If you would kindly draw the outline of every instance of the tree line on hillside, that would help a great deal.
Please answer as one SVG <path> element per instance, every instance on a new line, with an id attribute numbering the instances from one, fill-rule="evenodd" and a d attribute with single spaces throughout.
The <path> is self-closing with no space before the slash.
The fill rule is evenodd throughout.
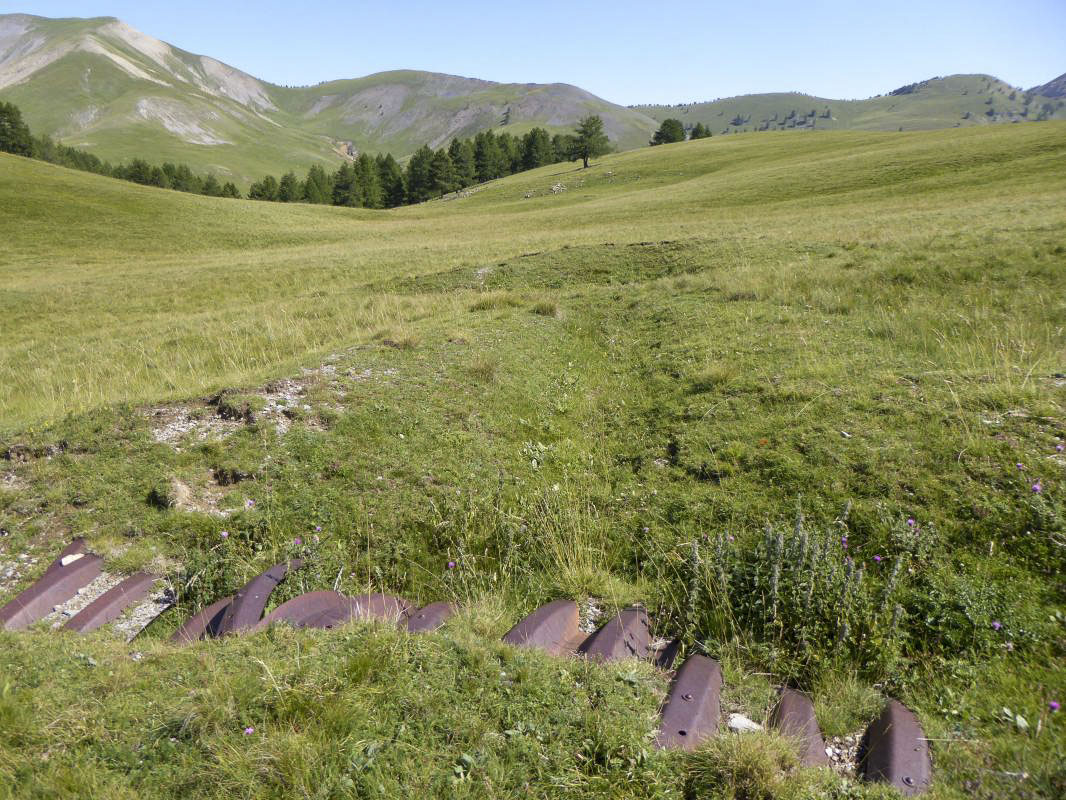
<path id="1" fill-rule="evenodd" d="M 254 183 L 249 190 L 249 199 L 279 202 L 300 202 L 364 208 L 389 208 L 422 202 L 505 176 L 556 163 L 581 160 L 587 168 L 591 159 L 610 151 L 601 117 L 593 115 L 582 119 L 572 135 L 552 134 L 537 126 L 519 138 L 506 131 L 498 134 L 488 130 L 466 139 L 453 139 L 449 145 L 435 150 L 425 145 L 415 152 L 403 168 L 391 154 L 370 155 L 364 152 L 332 173 L 317 165 L 310 168 L 302 181 L 293 170 L 279 178 L 269 175 Z"/>
<path id="2" fill-rule="evenodd" d="M 70 168 L 151 186 L 218 197 L 241 198 L 241 193 L 232 182 L 221 183 L 213 174 L 204 178 L 195 174 L 187 165 L 166 163 L 161 166 L 151 164 L 143 159 L 135 158 L 127 164 L 113 165 L 90 153 L 57 143 L 48 136 L 34 136 L 22 118 L 20 110 L 13 104 L 0 102 L 0 151 L 28 157 Z"/>
<path id="3" fill-rule="evenodd" d="M 611 150 L 601 117 L 593 115 L 583 118 L 573 133 L 552 135 L 537 126 L 523 136 L 485 131 L 469 139 L 453 139 L 449 146 L 435 151 L 427 145 L 419 149 L 403 168 L 390 153 L 373 157 L 364 153 L 330 174 L 321 165 L 312 166 L 302 181 L 291 170 L 280 179 L 268 175 L 250 187 L 248 199 L 372 208 L 389 208 L 416 203 L 511 174 L 559 162 L 581 160 L 587 169 L 590 160 Z M 0 102 L 0 150 L 71 168 L 151 186 L 217 197 L 240 198 L 242 194 L 232 182 L 222 183 L 213 175 L 198 176 L 187 165 L 166 163 L 158 166 L 137 157 L 127 164 L 113 165 L 90 153 L 57 143 L 48 136 L 33 136 L 16 105 Z"/>

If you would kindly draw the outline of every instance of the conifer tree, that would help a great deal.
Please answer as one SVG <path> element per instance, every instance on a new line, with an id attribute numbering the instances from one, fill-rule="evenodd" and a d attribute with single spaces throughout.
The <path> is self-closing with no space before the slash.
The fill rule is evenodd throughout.
<path id="1" fill-rule="evenodd" d="M 258 182 L 253 184 L 249 189 L 248 197 L 253 200 L 270 201 L 277 201 L 278 197 L 279 185 L 277 180 L 274 176 L 268 175 Z"/>
<path id="2" fill-rule="evenodd" d="M 222 188 L 221 196 L 225 198 L 237 199 L 241 199 L 242 196 L 239 190 L 233 182 L 226 182 Z"/>
<path id="3" fill-rule="evenodd" d="M 408 163 L 406 175 L 407 195 L 407 201 L 412 204 L 422 202 L 431 198 L 434 194 L 431 176 L 431 166 L 434 154 L 428 146 L 424 145 L 413 155 Z"/>
<path id="4" fill-rule="evenodd" d="M 542 128 L 534 127 L 522 138 L 522 169 L 530 170 L 555 162 L 555 150 L 547 131 Z"/>
<path id="5" fill-rule="evenodd" d="M 294 172 L 290 171 L 283 176 L 279 184 L 277 201 L 288 203 L 301 201 L 303 194 L 303 188 Z"/>
<path id="6" fill-rule="evenodd" d="M 376 160 L 376 164 L 383 195 L 383 203 L 385 207 L 392 208 L 403 205 L 406 199 L 406 193 L 402 170 L 391 154 L 379 155 Z"/>
<path id="7" fill-rule="evenodd" d="M 473 142 L 468 139 L 452 139 L 448 152 L 455 170 L 456 178 L 460 189 L 473 185 L 476 181 L 476 155 Z"/>
<path id="8" fill-rule="evenodd" d="M 430 180 L 434 191 L 441 197 L 450 192 L 455 191 L 458 187 L 454 167 L 447 150 L 442 148 L 434 154 L 430 164 Z"/>
<path id="9" fill-rule="evenodd" d="M 0 151 L 29 157 L 34 155 L 34 144 L 29 128 L 23 121 L 20 109 L 11 103 L 0 102 Z"/>
<path id="10" fill-rule="evenodd" d="M 303 185 L 302 201 L 313 204 L 330 204 L 332 200 L 332 189 L 329 179 L 323 167 L 316 164 L 309 169 Z"/>
<path id="11" fill-rule="evenodd" d="M 695 140 L 704 138 L 708 138 L 712 135 L 710 129 L 701 122 L 697 122 L 690 133 L 690 139 Z"/>
<path id="12" fill-rule="evenodd" d="M 204 195 L 214 197 L 218 197 L 222 196 L 222 187 L 218 181 L 214 174 L 209 174 L 207 178 L 203 181 L 201 192 Z"/>
<path id="13" fill-rule="evenodd" d="M 338 206 L 355 206 L 358 202 L 358 198 L 355 193 L 355 177 L 353 165 L 346 162 L 332 176 L 332 204 Z"/>
<path id="14" fill-rule="evenodd" d="M 478 181 L 483 183 L 501 177 L 504 173 L 504 155 L 501 151 L 497 140 L 491 130 L 476 134 L 474 142 L 475 152 L 476 176 Z"/>
<path id="15" fill-rule="evenodd" d="M 686 137 L 683 125 L 679 120 L 671 118 L 663 121 L 650 143 L 653 146 L 684 141 Z"/>
<path id="16" fill-rule="evenodd" d="M 573 136 L 573 157 L 582 160 L 584 168 L 588 168 L 590 159 L 606 154 L 611 150 L 608 138 L 604 132 L 604 126 L 602 118 L 597 115 L 589 115 L 581 120 Z"/>
<path id="17" fill-rule="evenodd" d="M 383 194 L 379 174 L 374 159 L 364 152 L 359 155 L 354 166 L 355 182 L 358 206 L 368 208 L 381 208 L 383 204 Z"/>

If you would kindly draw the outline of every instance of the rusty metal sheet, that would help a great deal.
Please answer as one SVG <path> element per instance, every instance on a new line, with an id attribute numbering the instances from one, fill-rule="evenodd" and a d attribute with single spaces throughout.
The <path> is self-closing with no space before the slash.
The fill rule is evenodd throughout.
<path id="1" fill-rule="evenodd" d="M 672 668 L 681 648 L 681 640 L 676 638 L 671 641 L 663 648 L 655 652 L 654 661 L 655 665 L 660 669 L 669 671 Z"/>
<path id="2" fill-rule="evenodd" d="M 79 539 L 68 546 L 37 581 L 5 605 L 0 611 L 0 626 L 8 630 L 22 629 L 43 618 L 56 606 L 70 599 L 81 589 L 98 577 L 101 571 L 102 557 L 85 552 L 85 542 Z M 80 554 L 82 556 L 64 567 L 61 561 L 67 556 Z"/>
<path id="3" fill-rule="evenodd" d="M 693 750 L 709 737 L 715 735 L 720 721 L 722 676 L 721 667 L 717 661 L 702 655 L 691 655 L 685 661 L 675 676 L 662 712 L 660 729 L 656 739 L 656 747 L 660 749 L 674 749 Z"/>
<path id="4" fill-rule="evenodd" d="M 627 608 L 618 613 L 583 643 L 578 652 L 590 658 L 604 662 L 627 658 L 648 659 L 651 636 L 650 625 L 646 611 L 642 608 Z"/>
<path id="5" fill-rule="evenodd" d="M 932 780 L 932 767 L 928 744 L 916 715 L 897 700 L 889 700 L 881 715 L 868 727 L 860 747 L 860 767 L 863 777 L 867 780 L 889 783 L 905 796 L 914 796 L 922 793 L 930 787 Z"/>
<path id="6" fill-rule="evenodd" d="M 328 611 L 334 610 L 338 613 L 345 613 L 349 611 L 352 599 L 333 591 L 314 591 L 294 598 L 280 605 L 256 624 L 252 630 L 261 630 L 276 622 L 284 621 L 296 627 L 304 627 L 307 620 Z"/>
<path id="7" fill-rule="evenodd" d="M 813 702 L 807 695 L 794 689 L 786 687 L 781 689 L 778 702 L 769 716 L 769 724 L 777 729 L 784 735 L 797 738 L 800 743 L 800 762 L 802 766 L 826 766 L 830 763 L 825 751 L 825 744 L 815 714 Z"/>
<path id="8" fill-rule="evenodd" d="M 125 609 L 145 598 L 155 582 L 159 580 L 159 576 L 141 571 L 129 577 L 99 597 L 79 612 L 62 627 L 81 633 L 89 632 L 117 619 Z"/>
<path id="9" fill-rule="evenodd" d="M 426 606 L 411 613 L 406 622 L 407 630 L 411 633 L 419 633 L 436 631 L 454 614 L 456 609 L 450 602 L 438 602 Z"/>
<path id="10" fill-rule="evenodd" d="M 172 635 L 170 640 L 172 643 L 183 644 L 194 642 L 208 636 L 214 637 L 218 635 L 221 623 L 227 609 L 234 598 L 230 595 L 217 601 L 191 617 Z"/>
<path id="11" fill-rule="evenodd" d="M 251 580 L 237 593 L 225 613 L 219 627 L 219 635 L 226 635 L 251 628 L 259 622 L 271 594 L 276 587 L 290 571 L 298 569 L 302 566 L 302 560 L 296 559 L 290 562 L 279 563 Z"/>
<path id="12" fill-rule="evenodd" d="M 554 655 L 573 654 L 585 637 L 579 626 L 579 612 L 576 602 L 565 600 L 558 600 L 537 609 L 518 623 L 503 637 L 503 641 L 508 644 L 538 648 Z"/>

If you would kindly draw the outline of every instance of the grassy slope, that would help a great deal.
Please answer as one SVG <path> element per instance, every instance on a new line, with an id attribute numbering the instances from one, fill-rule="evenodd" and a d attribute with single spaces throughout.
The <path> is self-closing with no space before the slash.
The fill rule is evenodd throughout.
<path id="1" fill-rule="evenodd" d="M 1024 120 L 1026 92 L 1018 90 L 991 76 L 979 75 L 955 75 L 923 82 L 917 92 L 897 96 L 887 95 L 861 100 L 836 100 L 795 93 L 763 94 L 727 98 L 711 102 L 668 106 L 638 106 L 634 108 L 660 121 L 672 117 L 681 119 L 688 127 L 702 121 L 715 135 L 762 128 L 774 130 L 793 112 L 800 117 L 815 111 L 815 117 L 807 117 L 806 127 L 823 130 L 923 130 Z M 1034 118 L 1049 99 L 1033 95 L 1028 118 Z M 1066 110 L 1056 101 L 1049 101 L 1054 105 L 1053 118 L 1066 118 Z M 733 125 L 732 121 L 738 115 L 746 120 L 742 125 Z M 987 115 L 989 108 L 995 111 L 994 118 Z M 822 117 L 828 107 L 831 116 Z"/>
<path id="2" fill-rule="evenodd" d="M 1061 624 L 1047 620 L 1062 598 L 1062 430 L 1063 286 L 1066 128 L 1055 123 L 914 134 L 827 133 L 809 137 L 736 136 L 606 157 L 589 171 L 552 167 L 490 184 L 468 198 L 382 213 L 214 201 L 117 183 L 5 156 L 0 164 L 0 299 L 2 442 L 38 451 L 64 441 L 63 454 L 1 466 L 0 513 L 4 554 L 50 552 L 80 532 L 124 568 L 170 564 L 187 609 L 235 588 L 253 572 L 302 549 L 313 564 L 282 587 L 279 599 L 341 579 L 341 590 L 386 589 L 423 601 L 452 597 L 470 610 L 442 635 L 418 640 L 358 628 L 343 634 L 279 634 L 174 651 L 148 637 L 139 663 L 104 636 L 78 641 L 44 633 L 0 636 L 0 783 L 19 795 L 146 796 L 390 796 L 410 794 L 679 797 L 717 763 L 744 764 L 743 754 L 717 751 L 690 759 L 650 753 L 647 738 L 665 681 L 643 668 L 566 665 L 491 644 L 521 612 L 550 597 L 596 595 L 610 607 L 642 600 L 670 633 L 725 660 L 729 709 L 764 716 L 772 680 L 792 675 L 816 694 L 822 726 L 835 735 L 853 732 L 876 710 L 875 680 L 917 708 L 935 742 L 940 797 L 1061 794 L 1066 735 L 1045 707 L 1066 685 Z M 729 529 L 740 553 L 758 548 L 764 522 L 789 522 L 800 495 L 811 531 L 838 536 L 833 520 L 850 500 L 850 553 L 867 564 L 870 585 L 884 584 L 872 555 L 905 556 L 903 640 L 877 657 L 803 657 L 788 646 L 787 631 L 755 630 L 716 615 L 725 602 L 716 583 L 691 565 L 691 542 Z M 262 382 L 330 359 L 339 378 L 312 380 L 309 415 L 281 437 L 267 424 L 245 426 L 223 441 L 174 449 L 152 442 L 138 404 Z M 203 514 L 155 510 L 144 498 L 173 478 L 221 494 L 223 508 L 258 502 L 223 523 Z M 237 486 L 211 487 L 210 469 L 251 474 Z M 1024 714 L 1031 728 L 1023 733 L 1001 719 L 1002 705 Z M 157 625 L 159 638 L 178 622 L 174 613 Z M 917 544 L 901 520 L 918 519 Z"/>

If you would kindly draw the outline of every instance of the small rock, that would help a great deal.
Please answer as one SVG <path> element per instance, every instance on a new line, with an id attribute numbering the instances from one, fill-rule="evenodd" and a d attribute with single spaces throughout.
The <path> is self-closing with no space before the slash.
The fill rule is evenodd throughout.
<path id="1" fill-rule="evenodd" d="M 75 562 L 83 557 L 84 553 L 75 553 L 63 557 L 60 562 L 63 567 L 67 566 Z"/>
<path id="2" fill-rule="evenodd" d="M 759 724 L 742 715 L 733 713 L 729 715 L 727 724 L 731 731 L 738 732 L 743 732 L 760 731 L 764 728 Z"/>
<path id="3" fill-rule="evenodd" d="M 828 758 L 832 758 L 833 756 L 833 748 L 829 747 L 825 747 L 825 753 Z"/>

